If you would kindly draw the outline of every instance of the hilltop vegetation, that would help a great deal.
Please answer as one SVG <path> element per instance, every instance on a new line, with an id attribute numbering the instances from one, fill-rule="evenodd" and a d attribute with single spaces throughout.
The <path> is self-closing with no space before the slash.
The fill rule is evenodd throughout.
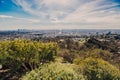
<path id="1" fill-rule="evenodd" d="M 114 54 L 112 50 L 117 49 L 113 47 L 109 47 L 112 45 L 110 44 L 105 44 L 103 43 L 93 39 L 87 40 L 87 39 L 80 42 L 77 42 L 70 39 L 67 39 L 61 42 L 60 41 L 48 42 L 40 41 L 24 40 L 20 40 L 16 39 L 12 41 L 6 40 L 8 41 L 0 41 L 0 65 L 2 65 L 2 67 L 0 70 L 0 80 L 19 80 L 17 79 L 24 80 L 120 80 L 120 66 L 118 53 Z"/>
<path id="2" fill-rule="evenodd" d="M 47 63 L 51 61 L 54 61 L 55 57 L 57 54 L 57 48 L 58 48 L 56 43 L 49 42 L 49 43 L 38 42 L 34 41 L 26 40 L 15 40 L 13 41 L 1 41 L 0 44 L 0 64 L 4 65 L 3 66 L 3 69 L 7 69 L 10 74 L 6 74 L 6 75 L 5 77 L 3 74 L 4 78 L 2 79 L 6 79 L 9 78 L 7 77 L 12 77 L 14 75 L 18 75 L 19 77 L 21 73 L 28 72 L 39 67 L 42 64 Z"/>

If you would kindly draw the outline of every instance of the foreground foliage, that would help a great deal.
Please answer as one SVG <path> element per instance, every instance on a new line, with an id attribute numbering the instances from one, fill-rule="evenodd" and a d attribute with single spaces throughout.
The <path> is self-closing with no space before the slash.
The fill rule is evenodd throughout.
<path id="1" fill-rule="evenodd" d="M 83 75 L 87 76 L 87 79 L 90 80 L 120 80 L 120 73 L 119 69 L 118 69 L 114 66 L 105 61 L 101 59 L 88 58 L 84 60 L 79 64 L 79 65 L 83 73 Z"/>
<path id="2" fill-rule="evenodd" d="M 97 47 L 91 47 L 89 48 L 90 43 L 87 42 L 87 44 L 85 43 L 79 45 L 79 43 L 74 42 L 68 39 L 66 42 L 67 43 L 45 42 L 36 41 L 26 40 L 16 40 L 18 39 L 11 41 L 0 41 L 0 65 L 2 65 L 2 67 L 0 70 L 0 80 L 17 80 L 22 76 L 21 80 L 120 80 L 120 68 L 119 59 L 120 55 L 116 53 L 117 54 L 112 53 L 112 51 L 105 49 L 105 50 L 101 48 Z M 61 45 L 60 46 L 59 52 L 58 50 L 59 46 L 57 45 Z"/>
<path id="3" fill-rule="evenodd" d="M 82 75 L 78 74 L 77 71 L 75 71 L 74 65 L 68 64 L 54 63 L 50 64 L 47 64 L 42 66 L 38 69 L 34 70 L 27 74 L 26 73 L 26 77 L 25 75 L 21 80 L 85 80 Z"/>
<path id="4" fill-rule="evenodd" d="M 8 69 L 13 73 L 11 74 L 15 74 L 19 72 L 21 72 L 19 73 L 30 71 L 34 69 L 39 67 L 39 65 L 50 62 L 50 61 L 54 61 L 56 54 L 57 56 L 57 51 L 58 47 L 56 43 L 49 42 L 49 43 L 38 42 L 29 40 L 14 40 L 12 41 L 1 41 L 0 44 L 0 64 L 3 65 L 3 69 Z"/>

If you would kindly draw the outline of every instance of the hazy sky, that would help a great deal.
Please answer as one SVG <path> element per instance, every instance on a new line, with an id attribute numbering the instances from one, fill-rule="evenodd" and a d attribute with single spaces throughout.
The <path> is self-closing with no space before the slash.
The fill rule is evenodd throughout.
<path id="1" fill-rule="evenodd" d="M 108 28 L 109 29 L 113 28 L 116 29 L 120 29 L 120 0 L 0 0 L 0 30 L 4 30 L 21 29 L 83 29 L 100 28 L 104 29 Z"/>

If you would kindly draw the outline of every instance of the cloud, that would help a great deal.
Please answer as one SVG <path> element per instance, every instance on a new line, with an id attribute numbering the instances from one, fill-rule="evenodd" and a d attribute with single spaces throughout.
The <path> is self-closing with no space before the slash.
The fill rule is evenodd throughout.
<path id="1" fill-rule="evenodd" d="M 115 20 L 115 21 L 119 19 L 116 19 L 116 16 L 117 12 L 116 8 L 119 4 L 109 0 L 59 0 L 61 1 L 55 0 L 14 0 L 14 4 L 15 3 L 23 8 L 24 12 L 25 10 L 26 12 L 39 17 L 41 20 L 45 20 L 48 21 L 46 20 L 53 22 L 57 20 L 58 22 L 58 20 L 62 22 L 105 22 L 110 20 L 111 21 Z M 120 15 L 117 15 L 117 17 L 120 17 Z M 105 20 L 107 21 L 104 21 Z"/>
<path id="2" fill-rule="evenodd" d="M 17 25 L 17 26 L 21 26 L 24 28 L 30 28 L 43 29 L 43 28 L 47 29 L 51 28 L 55 29 L 60 28 L 64 28 L 68 29 L 73 28 L 79 29 L 77 28 L 107 28 L 109 25 L 109 28 L 119 28 L 120 24 L 120 6 L 119 8 L 120 4 L 113 1 L 116 1 L 114 0 L 12 0 L 16 5 L 22 8 L 24 12 L 31 14 L 33 16 L 29 16 L 32 17 L 31 19 L 27 18 L 21 18 L 12 16 L 4 15 L 0 15 L 0 20 L 3 19 L 8 20 L 8 25 L 11 24 L 12 26 Z M 1 24 L 0 25 L 4 23 L 4 26 L 6 22 L 1 22 Z M 9 22 L 12 22 L 13 19 L 13 23 L 10 23 Z"/>
<path id="3" fill-rule="evenodd" d="M 23 8 L 24 11 L 33 15 L 38 16 L 42 19 L 47 19 L 45 20 L 49 19 L 50 21 L 50 19 L 56 17 L 54 18 L 62 19 L 67 15 L 72 12 L 79 6 L 78 2 L 80 1 L 78 0 L 59 0 L 61 1 L 55 0 L 32 0 L 31 4 L 29 1 L 30 0 L 14 0 L 14 4 L 15 3 Z"/>
<path id="4" fill-rule="evenodd" d="M 1 15 L 0 14 L 0 18 L 13 18 L 13 16 Z"/>
<path id="5" fill-rule="evenodd" d="M 16 20 L 25 21 L 31 23 L 39 23 L 40 21 L 41 20 L 33 19 L 21 18 L 16 17 L 12 16 L 4 15 L 0 15 L 0 19 L 12 19 Z"/>
<path id="6" fill-rule="evenodd" d="M 32 19 L 20 18 L 13 18 L 15 19 L 22 20 L 32 23 L 39 23 L 41 21 L 36 19 Z"/>
<path id="7" fill-rule="evenodd" d="M 118 4 L 110 1 L 104 0 L 92 0 L 88 3 L 84 3 L 86 4 L 79 6 L 79 8 L 75 11 L 67 16 L 64 20 L 64 21 L 71 22 L 83 22 L 90 23 L 88 22 L 100 23 L 105 22 L 103 23 L 107 22 L 111 23 L 111 21 L 116 22 L 120 21 L 120 19 L 115 19 L 118 17 L 120 17 L 120 10 L 119 12 L 116 8 L 116 6 L 120 5 Z"/>

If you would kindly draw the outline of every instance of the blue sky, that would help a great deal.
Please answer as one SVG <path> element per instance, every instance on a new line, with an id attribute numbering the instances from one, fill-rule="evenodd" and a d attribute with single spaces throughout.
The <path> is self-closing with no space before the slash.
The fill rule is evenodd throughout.
<path id="1" fill-rule="evenodd" d="M 0 0 L 0 30 L 4 30 L 21 29 L 93 29 L 91 28 L 100 29 L 120 29 L 120 0 Z"/>

